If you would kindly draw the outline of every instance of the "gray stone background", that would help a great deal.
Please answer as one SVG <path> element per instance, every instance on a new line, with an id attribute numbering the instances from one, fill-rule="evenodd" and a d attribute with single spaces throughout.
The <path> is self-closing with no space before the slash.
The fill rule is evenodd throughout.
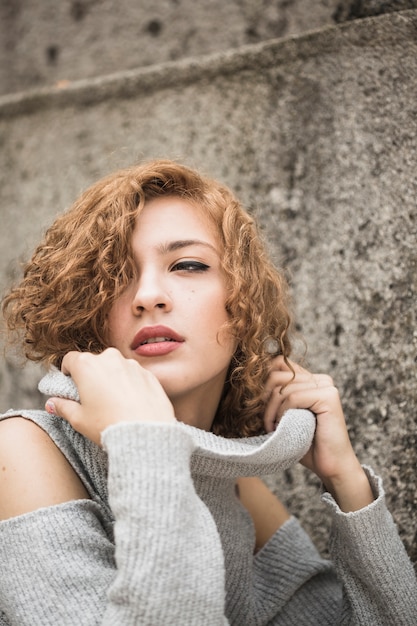
<path id="1" fill-rule="evenodd" d="M 307 363 L 314 369 L 331 373 L 340 388 L 354 447 L 360 459 L 376 468 L 384 478 L 390 506 L 412 559 L 417 562 L 415 519 L 417 510 L 416 469 L 417 376 L 416 275 L 417 1 L 243 0 L 197 2 L 190 0 L 119 0 L 118 4 L 105 0 L 0 0 L 0 142 L 1 290 L 19 273 L 19 261 L 29 255 L 44 228 L 90 183 L 110 171 L 143 158 L 173 156 L 228 183 L 259 219 L 277 263 L 289 268 L 299 329 L 308 344 Z M 327 524 L 323 523 L 318 481 L 298 466 L 282 475 L 267 478 L 325 552 Z M 21 371 L 9 353 L 0 363 L 0 408 L 41 405 L 43 399 L 34 391 L 40 370 L 32 366 Z"/>

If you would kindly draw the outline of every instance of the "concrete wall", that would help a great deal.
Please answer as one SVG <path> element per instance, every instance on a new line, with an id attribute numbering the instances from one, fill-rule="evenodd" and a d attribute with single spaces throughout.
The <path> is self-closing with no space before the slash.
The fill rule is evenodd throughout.
<path id="1" fill-rule="evenodd" d="M 0 84 L 1 94 L 55 83 L 59 81 L 93 77 L 103 74 L 204 54 L 318 27 L 333 22 L 332 15 L 339 3 L 335 0 L 230 0 L 117 0 L 25 0 L 3 1 L 0 5 Z"/>
<path id="2" fill-rule="evenodd" d="M 416 271 L 417 187 L 415 175 L 417 128 L 416 88 L 417 84 L 417 10 L 354 21 L 285 40 L 266 42 L 215 55 L 126 72 L 104 78 L 71 83 L 66 89 L 57 88 L 3 98 L 0 102 L 1 253 L 2 286 L 18 271 L 15 259 L 30 252 L 44 226 L 98 176 L 143 157 L 168 156 L 184 160 L 227 182 L 258 215 L 276 258 L 290 268 L 300 329 L 309 344 L 308 361 L 314 369 L 331 372 L 341 390 L 356 453 L 384 476 L 391 506 L 409 552 L 417 562 L 415 523 L 417 492 L 415 483 L 417 400 L 416 360 L 417 348 L 416 311 L 417 275 Z M 298 468 L 271 480 L 324 549 L 325 526 L 319 520 L 318 483 Z M 0 365 L 1 407 L 29 405 L 39 401 L 30 390 L 38 373 L 29 371 L 22 378 L 9 358 Z"/>
<path id="3" fill-rule="evenodd" d="M 0 95 L 83 78 L 91 78 L 105 74 L 218 51 L 275 38 L 296 34 L 344 21 L 396 10 L 417 7 L 417 0 L 229 0 L 100 0 L 0 0 Z"/>

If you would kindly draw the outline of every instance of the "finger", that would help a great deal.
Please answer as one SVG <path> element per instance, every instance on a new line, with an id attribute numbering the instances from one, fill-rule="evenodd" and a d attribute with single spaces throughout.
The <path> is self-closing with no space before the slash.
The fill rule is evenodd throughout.
<path id="1" fill-rule="evenodd" d="M 298 389 L 285 396 L 283 394 L 283 400 L 280 405 L 278 411 L 278 418 L 280 419 L 286 410 L 293 408 L 309 409 L 318 416 L 325 413 L 331 415 L 341 413 L 340 399 L 338 390 L 335 386 L 324 388 L 314 388 Z"/>
<path id="2" fill-rule="evenodd" d="M 266 400 L 272 392 L 276 387 L 282 387 L 286 385 L 291 382 L 294 378 L 294 374 L 290 372 L 276 371 L 272 371 L 269 375 L 265 383 L 264 396 Z"/>
<path id="3" fill-rule="evenodd" d="M 313 376 L 312 372 L 294 361 L 287 359 L 287 362 L 284 361 L 284 357 L 280 356 L 271 362 L 271 373 L 278 372 L 290 374 L 293 377 L 297 378 L 301 376 L 305 376 L 307 378 Z"/>
<path id="4" fill-rule="evenodd" d="M 124 363 L 126 360 L 116 348 L 107 348 L 98 354 L 88 352 L 72 351 L 68 351 L 63 358 L 61 366 L 61 370 L 64 374 L 71 375 L 74 370 L 85 365 L 88 369 L 92 363 L 98 362 L 105 363 L 109 362 L 113 363 L 115 359 Z"/>
<path id="5" fill-rule="evenodd" d="M 62 398 L 52 397 L 46 402 L 45 407 L 48 413 L 56 415 L 66 421 L 78 432 L 97 444 L 97 445 L 101 445 L 101 436 L 99 430 L 83 419 L 83 410 L 80 404 L 72 400 Z"/>
<path id="6" fill-rule="evenodd" d="M 300 373 L 309 373 L 309 370 L 303 367 L 298 363 L 290 359 L 286 359 L 281 355 L 271 360 L 270 364 L 271 370 L 291 372 Z"/>
<path id="7" fill-rule="evenodd" d="M 323 402 L 329 393 L 327 391 L 329 388 L 331 396 L 333 393 L 332 389 L 338 394 L 337 389 L 333 386 L 331 378 L 325 375 L 310 375 L 308 377 L 303 375 L 303 381 L 289 383 L 284 386 L 276 385 L 270 392 L 264 413 L 264 427 L 267 432 L 272 432 L 286 410 L 290 408 L 310 408 L 319 401 Z"/>
<path id="8" fill-rule="evenodd" d="M 275 387 L 280 387 L 284 390 L 293 389 L 295 385 L 302 385 L 313 388 L 316 387 L 324 387 L 333 385 L 333 381 L 330 376 L 319 374 L 312 374 L 308 372 L 296 374 L 295 376 L 288 372 L 277 372 L 275 371 L 270 374 L 266 382 L 264 391 L 265 399 L 267 399 Z"/>
<path id="9" fill-rule="evenodd" d="M 80 404 L 77 402 L 72 400 L 56 397 L 52 397 L 47 400 L 45 405 L 45 409 L 49 414 L 58 416 L 66 420 L 71 424 L 77 421 L 77 415 L 80 409 Z"/>
<path id="10" fill-rule="evenodd" d="M 293 363 L 288 358 L 286 363 L 284 356 L 280 355 L 270 360 L 270 367 L 271 371 L 277 371 L 292 372 L 291 367 L 294 367 L 295 363 Z"/>
<path id="11" fill-rule="evenodd" d="M 83 353 L 76 351 L 70 351 L 64 355 L 61 365 L 61 370 L 63 374 L 67 375 L 71 375 L 77 361 L 79 361 L 82 356 L 88 353 Z"/>
<path id="12" fill-rule="evenodd" d="M 279 409 L 284 399 L 280 392 L 280 388 L 276 387 L 272 392 L 269 399 L 265 409 L 264 416 L 264 427 L 267 432 L 272 432 L 275 430 L 278 420 L 278 415 Z"/>
<path id="13" fill-rule="evenodd" d="M 282 387 L 280 393 L 282 396 L 286 397 L 298 391 L 319 389 L 324 390 L 334 388 L 333 380 L 328 375 L 315 374 L 317 375 L 309 375 L 308 377 L 296 378 Z"/>

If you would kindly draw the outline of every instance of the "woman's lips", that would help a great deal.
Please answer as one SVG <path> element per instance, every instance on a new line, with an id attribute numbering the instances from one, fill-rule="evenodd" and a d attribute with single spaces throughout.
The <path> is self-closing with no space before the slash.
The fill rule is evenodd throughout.
<path id="1" fill-rule="evenodd" d="M 164 341 L 141 344 L 135 349 L 135 353 L 141 356 L 161 356 L 169 353 L 175 350 L 180 347 L 182 342 L 179 342 L 170 340 L 168 341 Z"/>
<path id="2" fill-rule="evenodd" d="M 161 356 L 169 353 L 179 348 L 184 341 L 184 339 L 169 327 L 159 325 L 157 326 L 151 326 L 142 328 L 136 335 L 131 345 L 132 350 L 137 354 L 141 356 Z"/>

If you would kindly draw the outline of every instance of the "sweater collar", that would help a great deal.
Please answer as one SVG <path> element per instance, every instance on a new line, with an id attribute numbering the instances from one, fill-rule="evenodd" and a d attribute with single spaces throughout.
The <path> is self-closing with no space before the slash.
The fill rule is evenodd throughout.
<path id="1" fill-rule="evenodd" d="M 299 461 L 310 448 L 315 430 L 315 417 L 309 410 L 290 409 L 282 417 L 275 431 L 271 434 L 254 437 L 232 439 L 221 437 L 209 432 L 178 422 L 178 426 L 190 435 L 195 447 L 190 465 L 194 474 L 235 478 L 242 476 L 267 475 L 289 468 Z M 57 396 L 79 401 L 78 391 L 71 377 L 65 375 L 58 370 L 53 369 L 43 377 L 38 386 L 41 393 L 50 396 Z"/>

